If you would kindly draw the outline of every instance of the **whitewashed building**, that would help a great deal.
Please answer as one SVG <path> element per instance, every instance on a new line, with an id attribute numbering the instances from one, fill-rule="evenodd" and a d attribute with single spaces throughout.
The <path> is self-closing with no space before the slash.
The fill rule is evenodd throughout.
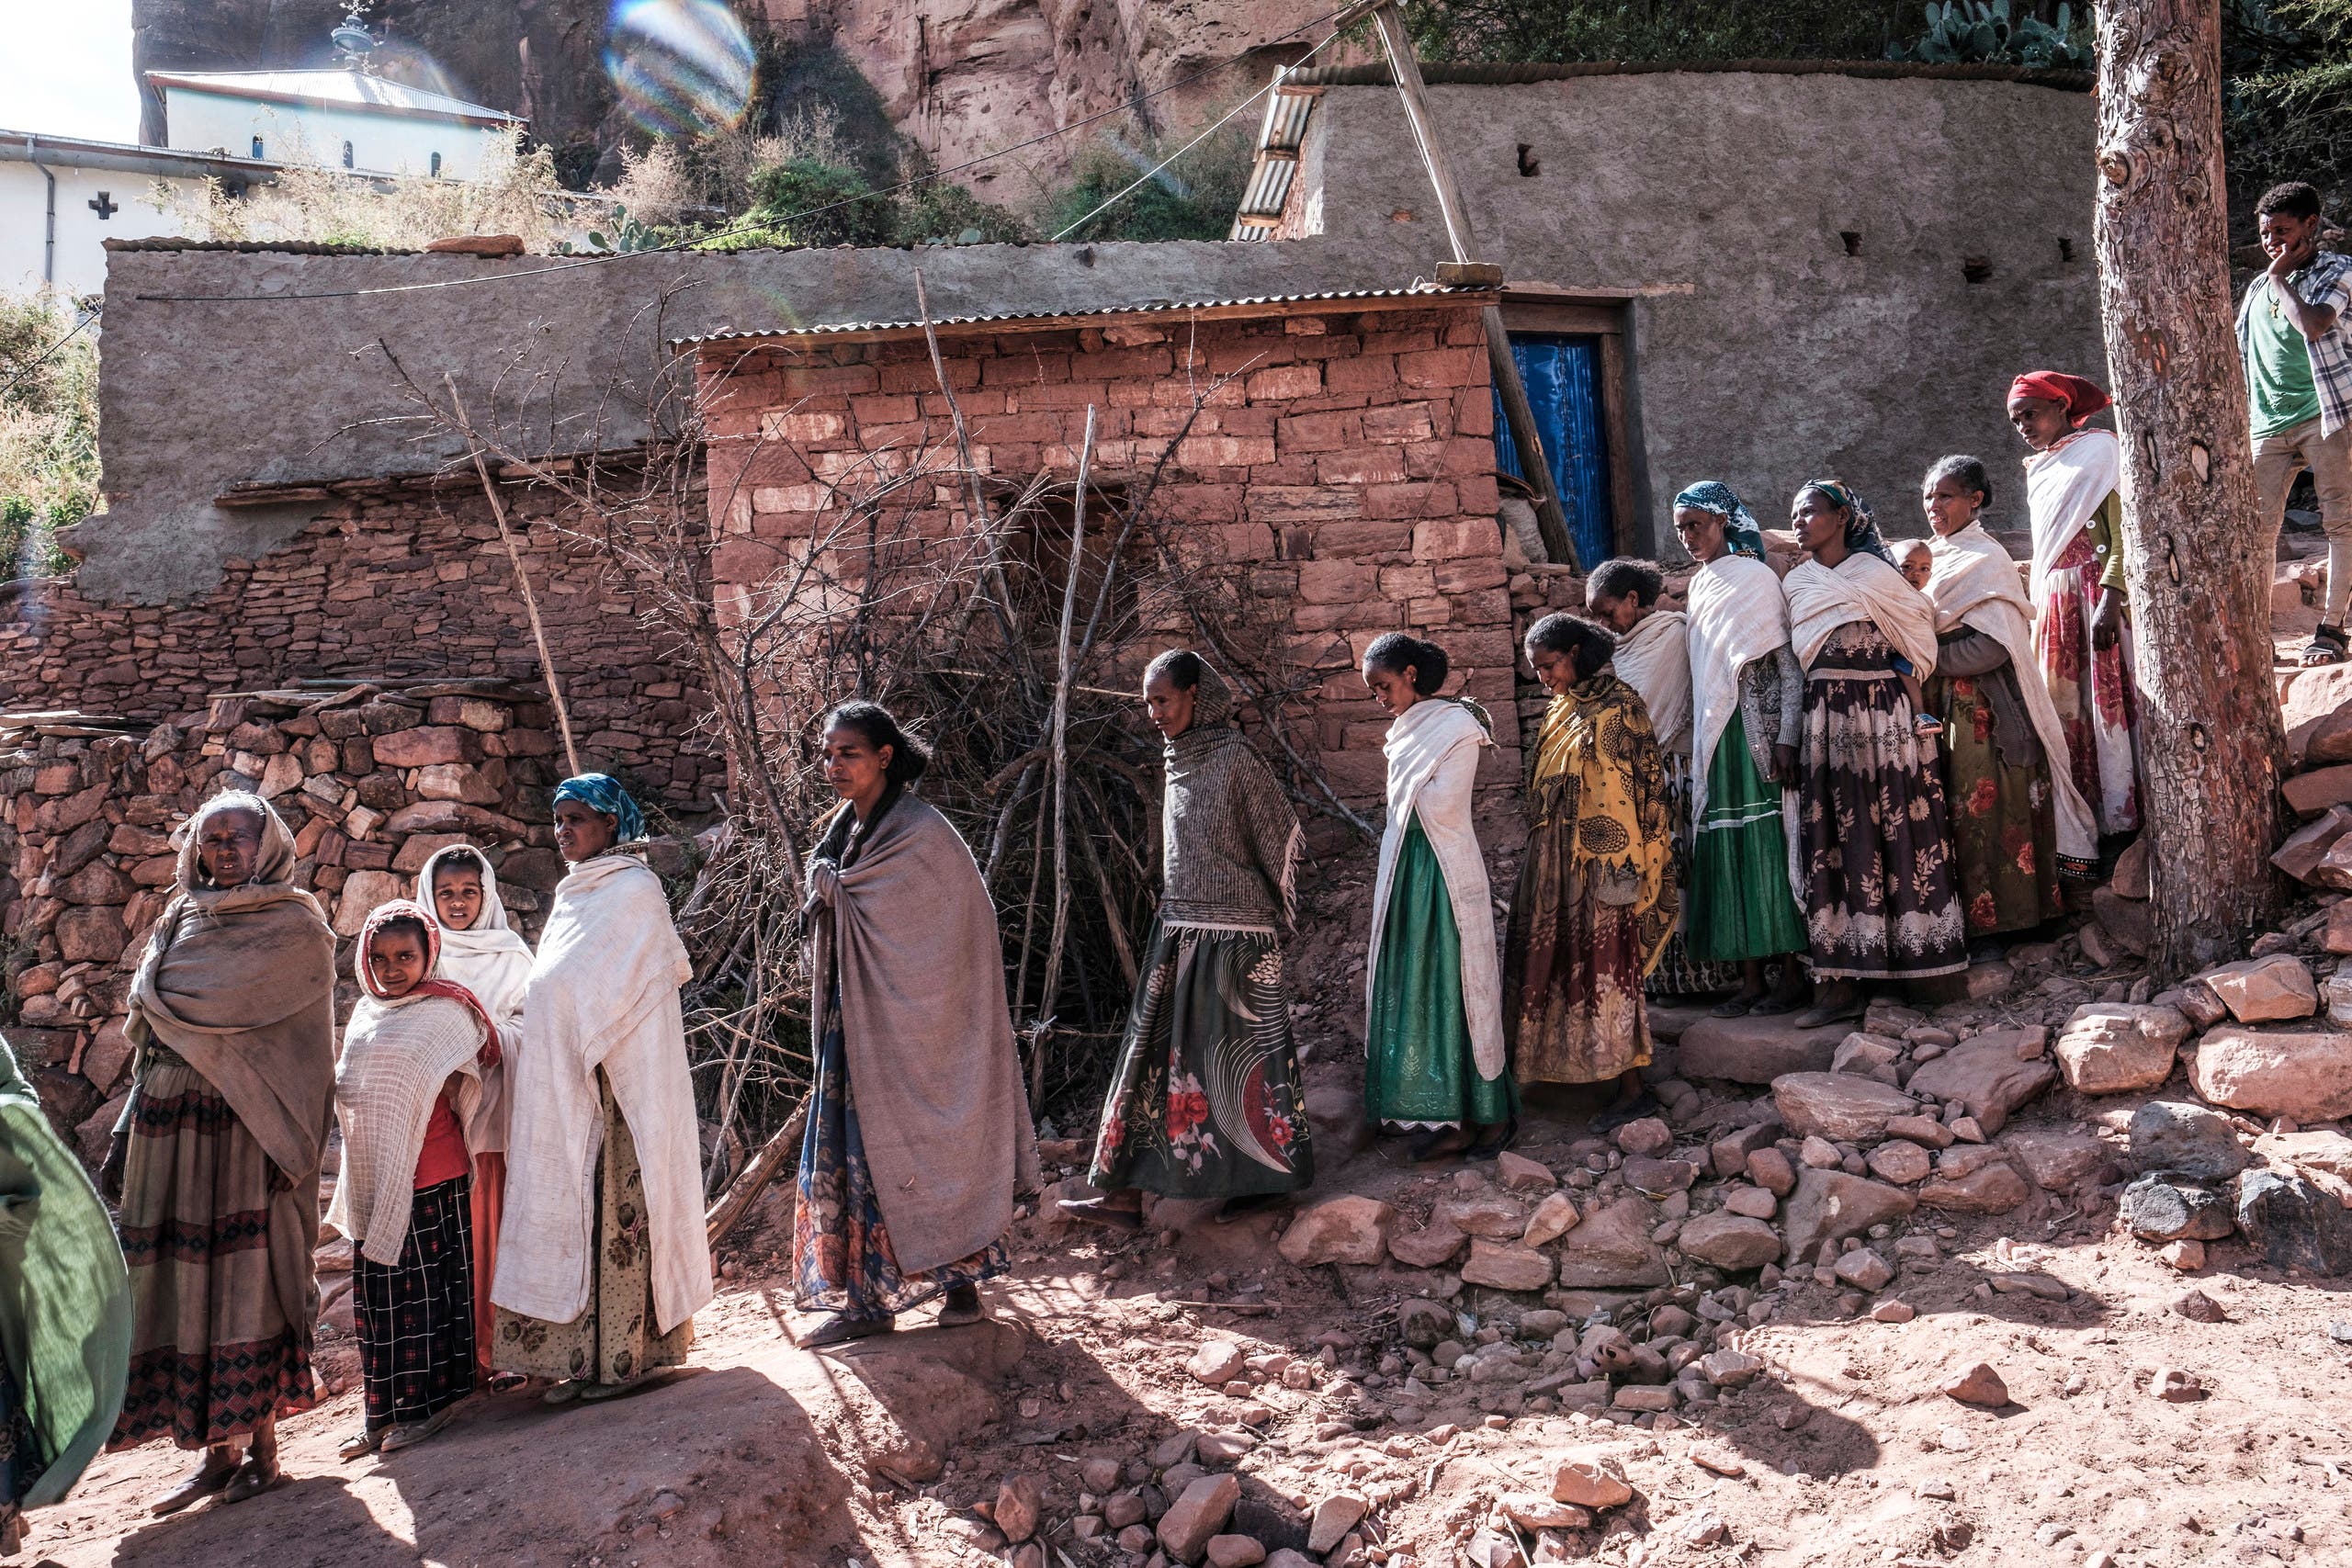
<path id="1" fill-rule="evenodd" d="M 146 79 L 163 99 L 167 143 L 172 149 L 345 169 L 362 174 L 467 180 L 476 177 L 488 150 L 524 125 L 515 115 L 348 68 L 212 73 L 150 72 Z"/>
<path id="2" fill-rule="evenodd" d="M 74 299 L 100 292 L 106 280 L 105 239 L 134 240 L 181 233 L 187 224 L 179 205 L 197 200 L 207 179 L 219 179 L 232 193 L 275 179 L 277 164 L 264 160 L 0 130 L 0 296 L 24 296 L 47 288 Z"/>

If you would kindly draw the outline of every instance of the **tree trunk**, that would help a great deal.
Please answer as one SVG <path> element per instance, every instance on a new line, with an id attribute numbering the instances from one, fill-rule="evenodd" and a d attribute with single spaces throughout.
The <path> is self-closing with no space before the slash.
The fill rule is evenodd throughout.
<path id="1" fill-rule="evenodd" d="M 2169 979 L 2241 954 L 2248 939 L 2278 916 L 2282 890 L 2268 859 L 2280 836 L 2283 736 L 2271 671 L 2268 594 L 2274 551 L 2268 523 L 2256 522 L 2247 402 L 2233 328 L 2222 167 L 2219 8 L 2209 0 L 2105 0 L 2098 9 L 2098 195 L 2095 230 L 2104 330 L 2123 454 L 2124 534 L 2141 702 L 2143 818 L 2150 841 L 2155 973 Z"/>

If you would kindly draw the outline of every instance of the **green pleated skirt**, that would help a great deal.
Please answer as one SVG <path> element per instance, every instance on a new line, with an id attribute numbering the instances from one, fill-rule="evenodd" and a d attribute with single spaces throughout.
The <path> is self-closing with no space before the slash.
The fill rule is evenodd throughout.
<path id="1" fill-rule="evenodd" d="M 1781 812 L 1781 790 L 1760 774 L 1747 747 L 1743 716 L 1736 708 L 1713 753 L 1705 811 L 1695 823 L 1685 911 L 1687 944 L 1693 959 L 1726 963 L 1805 952 L 1809 942 L 1790 886 L 1788 844 Z"/>
<path id="2" fill-rule="evenodd" d="M 1461 940 L 1439 861 L 1417 818 L 1408 828 L 1393 874 L 1370 1007 L 1365 1088 L 1367 1118 L 1374 1124 L 1427 1128 L 1500 1124 L 1517 1113 L 1517 1097 L 1508 1066 L 1496 1078 L 1481 1078 L 1475 1065 L 1462 985 Z"/>

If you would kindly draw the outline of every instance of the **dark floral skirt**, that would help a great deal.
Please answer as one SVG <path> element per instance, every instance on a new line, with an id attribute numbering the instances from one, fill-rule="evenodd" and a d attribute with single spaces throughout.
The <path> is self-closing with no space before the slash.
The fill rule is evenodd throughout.
<path id="1" fill-rule="evenodd" d="M 415 1191 L 401 1257 L 393 1266 L 379 1265 L 359 1255 L 354 1258 L 354 1292 L 367 1427 L 420 1423 L 470 1394 L 474 1387 L 475 1323 L 472 1286 L 471 1178 L 461 1177 Z"/>
<path id="2" fill-rule="evenodd" d="M 1313 1183 L 1312 1148 L 1289 1020 L 1289 994 L 1280 946 L 1272 933 L 1156 925 L 1103 1111 L 1088 1180 L 1102 1190 L 1138 1188 L 1181 1199 L 1229 1198 L 1294 1192 Z"/>
<path id="3" fill-rule="evenodd" d="M 1800 809 L 1795 852 L 1815 975 L 1826 979 L 1905 979 L 1949 974 L 1966 969 L 1965 930 L 1949 850 L 1948 814 L 1933 741 L 1916 735 L 1913 711 L 1891 666 L 1893 649 L 1873 623 L 1863 620 L 1837 629 L 1807 674 L 1800 761 Z"/>
<path id="4" fill-rule="evenodd" d="M 2001 760 L 1994 737 L 1992 710 L 1976 680 L 1958 677 L 1936 680 L 1928 689 L 1928 705 L 1943 721 L 1955 875 L 1972 937 L 2031 930 L 2063 914 L 2054 796 L 2047 764 L 2017 767 Z"/>
<path id="5" fill-rule="evenodd" d="M 847 1066 L 839 992 L 835 987 L 828 1029 L 818 1052 L 812 1098 L 798 1174 L 794 1237 L 796 1303 L 804 1311 L 832 1311 L 852 1318 L 879 1317 L 910 1309 L 944 1292 L 1008 1272 L 1009 1255 L 1001 1238 L 964 1259 L 910 1274 L 899 1270 L 865 1156 Z M 941 1150 L 941 1158 L 954 1158 L 954 1151 Z"/>

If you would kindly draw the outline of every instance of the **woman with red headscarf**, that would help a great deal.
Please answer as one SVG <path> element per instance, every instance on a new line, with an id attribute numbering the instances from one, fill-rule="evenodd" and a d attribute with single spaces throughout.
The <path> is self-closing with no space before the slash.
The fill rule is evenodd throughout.
<path id="1" fill-rule="evenodd" d="M 2096 383 L 2064 373 L 2039 371 L 2017 377 L 2007 398 L 2008 419 L 2033 453 L 2024 463 L 2033 544 L 2030 590 L 2035 611 L 2034 647 L 2064 736 L 2075 784 L 2095 810 L 2101 835 L 2131 833 L 2142 825 L 2137 784 L 2136 706 L 2120 534 L 2120 446 L 2114 432 L 2085 423 L 2111 401 Z"/>

